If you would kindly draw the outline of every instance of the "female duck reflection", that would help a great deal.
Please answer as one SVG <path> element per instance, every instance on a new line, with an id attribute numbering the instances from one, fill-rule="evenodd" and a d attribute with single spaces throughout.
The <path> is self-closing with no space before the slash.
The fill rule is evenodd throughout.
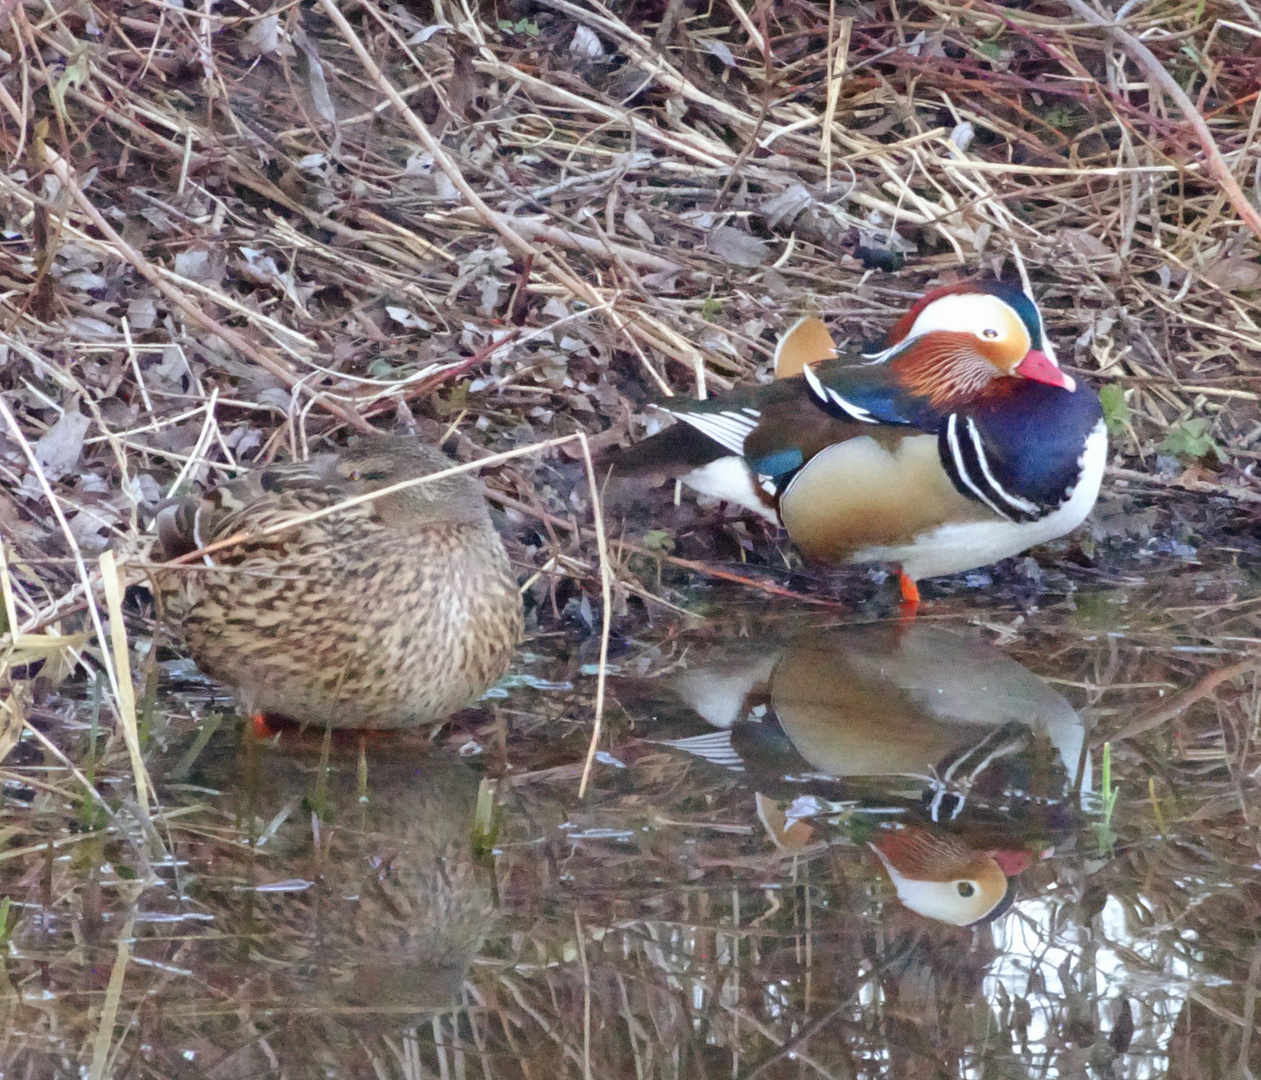
<path id="1" fill-rule="evenodd" d="M 198 878 L 198 897 L 236 940 L 250 942 L 251 963 L 231 966 L 280 1010 L 312 1015 L 319 1024 L 334 1018 L 352 1028 L 399 1029 L 453 1005 L 493 920 L 492 896 L 476 866 L 471 844 L 479 778 L 458 759 L 437 750 L 390 744 L 370 750 L 358 763 L 351 747 L 334 752 L 333 760 L 322 764 L 319 741 L 288 749 L 249 739 L 236 754 L 225 744 L 206 751 L 189 780 L 233 792 L 240 820 L 256 823 L 259 838 L 235 865 L 219 852 L 212 873 Z"/>
<path id="2" fill-rule="evenodd" d="M 778 846 L 797 848 L 817 833 L 804 819 L 847 800 L 853 836 L 873 848 L 905 907 L 931 918 L 962 926 L 999 916 L 1014 900 L 1014 878 L 1071 827 L 1070 793 L 1090 790 L 1085 723 L 1068 701 L 1022 665 L 981 640 L 927 625 L 868 625 L 809 632 L 786 643 L 718 650 L 656 684 L 717 730 L 664 742 L 748 775 L 756 788 L 759 815 Z"/>

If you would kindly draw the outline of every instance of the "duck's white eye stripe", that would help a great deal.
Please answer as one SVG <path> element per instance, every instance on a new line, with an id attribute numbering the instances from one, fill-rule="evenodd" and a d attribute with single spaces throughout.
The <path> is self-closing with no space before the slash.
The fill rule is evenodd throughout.
<path id="1" fill-rule="evenodd" d="M 1022 497 L 1012 495 L 998 483 L 991 471 L 979 432 L 973 419 L 969 416 L 966 420 L 966 428 L 976 455 L 976 459 L 988 490 L 1001 499 L 1022 516 L 1029 515 L 1040 516 L 1040 506 Z"/>
<path id="2" fill-rule="evenodd" d="M 203 505 L 198 505 L 193 516 L 193 540 L 195 548 L 199 549 L 208 546 L 202 535 L 202 519 Z M 206 554 L 201 557 L 203 563 L 208 566 L 216 566 L 213 555 Z"/>

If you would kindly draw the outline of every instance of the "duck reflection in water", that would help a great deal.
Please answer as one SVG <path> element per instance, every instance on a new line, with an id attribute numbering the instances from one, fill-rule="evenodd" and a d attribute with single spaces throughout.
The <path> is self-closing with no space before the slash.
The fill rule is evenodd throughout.
<path id="1" fill-rule="evenodd" d="M 928 625 L 875 625 L 813 630 L 784 643 L 728 645 L 709 654 L 688 652 L 689 667 L 657 681 L 650 692 L 660 718 L 681 717 L 680 704 L 707 723 L 709 732 L 660 741 L 746 775 L 756 790 L 759 816 L 777 847 L 801 850 L 820 836 L 819 817 L 844 822 L 852 838 L 871 847 L 905 907 L 931 918 L 961 926 L 995 918 L 1009 908 L 1015 896 L 1014 878 L 1076 825 L 1071 797 L 1090 789 L 1085 723 L 1067 700 L 1025 667 L 977 637 Z"/>
<path id="2" fill-rule="evenodd" d="M 290 1018 L 290 1025 L 322 1032 L 309 1046 L 356 1040 L 364 1033 L 399 1031 L 453 1006 L 493 920 L 492 897 L 472 853 L 478 777 L 456 757 L 406 740 L 389 740 L 364 752 L 355 744 L 324 749 L 319 739 L 276 745 L 247 738 L 239 749 L 216 745 L 202 755 L 188 780 L 232 793 L 237 816 L 254 838 L 252 849 L 218 849 L 195 881 L 195 896 L 240 949 L 220 957 L 225 980 L 237 987 L 232 996 Z"/>

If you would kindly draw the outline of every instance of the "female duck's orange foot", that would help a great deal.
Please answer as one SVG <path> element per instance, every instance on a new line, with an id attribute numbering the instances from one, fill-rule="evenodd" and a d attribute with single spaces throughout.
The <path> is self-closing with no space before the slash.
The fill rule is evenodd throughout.
<path id="1" fill-rule="evenodd" d="M 899 582 L 902 600 L 902 614 L 904 618 L 913 617 L 919 607 L 921 600 L 919 591 L 916 582 L 903 572 L 899 571 Z"/>
<path id="2" fill-rule="evenodd" d="M 255 712 L 250 717 L 253 735 L 257 740 L 272 741 L 280 738 L 313 741 L 322 740 L 326 733 L 324 728 L 305 725 L 298 721 L 282 714 Z M 365 742 L 368 748 L 395 740 L 399 733 L 396 729 L 351 728 L 335 728 L 330 731 L 334 745 L 357 747 Z"/>
<path id="3" fill-rule="evenodd" d="M 276 737 L 278 730 L 272 726 L 266 714 L 262 712 L 256 712 L 251 715 L 251 722 L 254 737 L 259 740 L 270 740 Z"/>

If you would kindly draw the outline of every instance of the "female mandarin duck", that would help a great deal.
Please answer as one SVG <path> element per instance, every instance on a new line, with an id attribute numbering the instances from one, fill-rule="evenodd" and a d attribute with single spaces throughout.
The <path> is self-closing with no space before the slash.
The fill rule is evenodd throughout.
<path id="1" fill-rule="evenodd" d="M 194 660 L 208 674 L 234 687 L 245 710 L 327 727 L 394 728 L 432 723 L 476 701 L 507 669 L 522 633 L 522 605 L 507 556 L 477 482 L 464 473 L 387 492 L 386 488 L 449 468 L 454 463 L 438 450 L 401 437 L 370 434 L 343 452 L 317 455 L 305 462 L 267 466 L 162 510 L 157 521 L 159 549 L 168 560 L 234 537 L 236 541 L 184 568 L 159 572 L 159 588 L 166 607 L 182 618 L 184 636 Z M 328 512 L 342 502 L 363 496 L 374 497 Z"/>
<path id="2" fill-rule="evenodd" d="M 879 351 L 841 359 L 819 319 L 803 319 L 785 336 L 776 354 L 777 381 L 705 401 L 670 401 L 659 406 L 682 422 L 611 458 L 616 468 L 630 473 L 670 472 L 697 490 L 743 506 L 784 527 L 802 553 L 813 560 L 854 563 L 884 561 L 900 565 L 903 599 L 918 603 L 917 580 L 986 565 L 1067 533 L 1083 521 L 1096 501 L 1106 460 L 1106 432 L 1098 396 L 1059 369 L 1033 299 L 1015 285 L 983 278 L 929 292 L 892 328 Z"/>

